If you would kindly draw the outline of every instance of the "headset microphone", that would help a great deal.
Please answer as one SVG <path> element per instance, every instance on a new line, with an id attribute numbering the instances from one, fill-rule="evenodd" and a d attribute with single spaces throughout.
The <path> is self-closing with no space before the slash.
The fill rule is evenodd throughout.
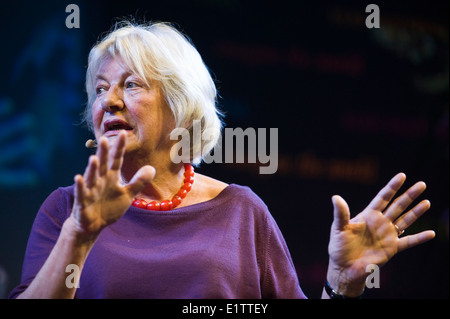
<path id="1" fill-rule="evenodd" d="M 87 140 L 85 144 L 86 148 L 96 148 L 97 146 L 96 141 L 92 139 L 88 139 L 90 140 Z"/>

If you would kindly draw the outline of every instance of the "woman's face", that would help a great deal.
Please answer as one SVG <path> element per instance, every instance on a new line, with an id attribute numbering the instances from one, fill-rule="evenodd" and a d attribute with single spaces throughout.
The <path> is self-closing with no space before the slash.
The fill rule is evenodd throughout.
<path id="1" fill-rule="evenodd" d="M 95 135 L 97 140 L 104 135 L 112 143 L 121 131 L 125 130 L 127 134 L 127 141 L 126 152 L 147 156 L 160 153 L 169 155 L 170 149 L 174 141 L 169 140 L 169 134 L 175 127 L 174 118 L 165 100 L 158 82 L 152 81 L 149 87 L 137 76 L 130 71 L 121 61 L 111 57 L 106 59 L 100 64 L 95 81 L 95 88 L 97 97 L 92 106 L 92 111 Z"/>

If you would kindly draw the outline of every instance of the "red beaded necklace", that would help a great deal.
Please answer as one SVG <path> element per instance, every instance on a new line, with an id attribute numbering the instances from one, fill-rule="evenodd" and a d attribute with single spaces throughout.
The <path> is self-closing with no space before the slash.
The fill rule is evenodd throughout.
<path id="1" fill-rule="evenodd" d="M 183 185 L 176 195 L 173 196 L 171 200 L 165 200 L 161 202 L 155 201 L 148 202 L 142 199 L 135 198 L 131 205 L 149 210 L 160 211 L 165 211 L 173 209 L 178 206 L 181 202 L 186 196 L 191 189 L 194 181 L 194 167 L 190 164 L 185 164 L 184 166 L 185 170 L 184 175 L 184 183 Z"/>

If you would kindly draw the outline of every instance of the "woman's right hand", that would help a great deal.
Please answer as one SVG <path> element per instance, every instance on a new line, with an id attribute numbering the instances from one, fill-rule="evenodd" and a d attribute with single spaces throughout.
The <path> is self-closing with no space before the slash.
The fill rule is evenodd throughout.
<path id="1" fill-rule="evenodd" d="M 152 166 L 147 165 L 139 169 L 129 183 L 124 185 L 121 179 L 121 168 L 125 151 L 126 137 L 126 132 L 121 132 L 116 139 L 116 143 L 110 148 L 107 140 L 104 136 L 100 140 L 96 154 L 91 156 L 83 176 L 79 175 L 75 176 L 74 202 L 71 217 L 74 222 L 76 231 L 81 235 L 90 238 L 99 234 L 102 229 L 120 219 L 129 207 L 137 194 L 154 178 L 155 170 Z"/>

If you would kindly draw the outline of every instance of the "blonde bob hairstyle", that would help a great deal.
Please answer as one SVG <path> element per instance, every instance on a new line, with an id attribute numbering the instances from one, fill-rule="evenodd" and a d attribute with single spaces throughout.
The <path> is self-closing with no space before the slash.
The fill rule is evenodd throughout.
<path id="1" fill-rule="evenodd" d="M 91 131 L 93 131 L 92 106 L 96 98 L 95 79 L 101 63 L 107 58 L 111 57 L 115 58 L 119 57 L 130 70 L 148 85 L 153 80 L 158 81 L 167 102 L 174 116 L 176 128 L 186 128 L 191 135 L 190 158 L 183 158 L 182 161 L 197 164 L 214 148 L 220 139 L 222 127 L 221 114 L 216 105 L 217 91 L 213 80 L 199 53 L 189 39 L 167 23 L 134 24 L 128 21 L 123 21 L 115 25 L 114 29 L 110 32 L 92 48 L 89 54 L 86 78 L 86 88 L 88 100 L 84 115 L 84 120 Z M 201 125 L 201 136 L 206 136 L 208 140 L 192 138 L 193 123 L 196 119 Z M 206 130 L 209 134 L 203 134 Z"/>

